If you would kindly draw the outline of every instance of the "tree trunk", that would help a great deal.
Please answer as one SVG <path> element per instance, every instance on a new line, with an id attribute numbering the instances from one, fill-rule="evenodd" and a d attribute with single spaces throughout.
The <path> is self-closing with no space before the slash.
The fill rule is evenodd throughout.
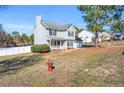
<path id="1" fill-rule="evenodd" d="M 98 31 L 96 29 L 95 35 L 95 39 L 94 44 L 97 49 L 98 45 Z"/>

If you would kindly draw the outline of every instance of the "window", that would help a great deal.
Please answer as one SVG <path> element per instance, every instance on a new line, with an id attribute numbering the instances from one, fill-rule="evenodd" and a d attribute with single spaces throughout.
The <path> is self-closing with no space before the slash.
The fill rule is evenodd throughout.
<path id="1" fill-rule="evenodd" d="M 67 46 L 69 46 L 69 41 L 67 41 Z"/>
<path id="2" fill-rule="evenodd" d="M 60 46 L 60 41 L 59 42 L 58 40 L 57 45 Z"/>
<path id="3" fill-rule="evenodd" d="M 54 46 L 56 46 L 57 45 L 57 41 L 54 41 Z"/>
<path id="4" fill-rule="evenodd" d="M 56 36 L 56 30 L 49 30 L 49 35 L 52 36 Z"/>
<path id="5" fill-rule="evenodd" d="M 51 46 L 60 46 L 60 41 L 51 40 Z"/>
<path id="6" fill-rule="evenodd" d="M 52 31 L 50 29 L 49 31 L 49 35 L 52 35 Z"/>
<path id="7" fill-rule="evenodd" d="M 68 41 L 67 44 L 67 46 L 73 46 L 73 41 Z"/>
<path id="8" fill-rule="evenodd" d="M 55 41 L 51 40 L 51 46 L 55 46 Z"/>
<path id="9" fill-rule="evenodd" d="M 71 31 L 71 36 L 74 36 L 74 31 Z"/>
<path id="10" fill-rule="evenodd" d="M 74 36 L 74 31 L 68 31 L 68 36 Z"/>
<path id="11" fill-rule="evenodd" d="M 70 36 L 70 31 L 68 31 L 68 36 Z"/>

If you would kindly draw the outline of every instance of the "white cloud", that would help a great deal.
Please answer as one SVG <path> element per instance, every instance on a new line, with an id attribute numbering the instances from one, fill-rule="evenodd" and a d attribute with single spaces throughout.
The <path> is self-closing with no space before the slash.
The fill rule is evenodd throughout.
<path id="1" fill-rule="evenodd" d="M 25 24 L 6 24 L 7 29 L 8 28 L 15 29 L 19 29 L 32 30 L 33 29 L 33 25 Z"/>

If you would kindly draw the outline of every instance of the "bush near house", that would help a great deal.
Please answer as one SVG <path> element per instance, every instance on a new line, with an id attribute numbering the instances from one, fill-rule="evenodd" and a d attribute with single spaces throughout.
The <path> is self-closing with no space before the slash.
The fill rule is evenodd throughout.
<path id="1" fill-rule="evenodd" d="M 40 44 L 42 45 L 34 45 L 31 47 L 31 51 L 34 53 L 37 53 L 35 52 L 40 53 L 50 52 L 50 48 L 49 45 L 45 44 Z"/>

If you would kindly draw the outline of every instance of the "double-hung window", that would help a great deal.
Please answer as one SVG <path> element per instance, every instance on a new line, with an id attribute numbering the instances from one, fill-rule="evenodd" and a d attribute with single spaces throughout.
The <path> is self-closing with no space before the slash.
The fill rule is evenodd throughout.
<path id="1" fill-rule="evenodd" d="M 49 30 L 49 35 L 52 36 L 56 36 L 56 30 Z"/>
<path id="2" fill-rule="evenodd" d="M 72 36 L 73 38 L 74 34 L 74 31 L 68 31 L 68 36 Z"/>

